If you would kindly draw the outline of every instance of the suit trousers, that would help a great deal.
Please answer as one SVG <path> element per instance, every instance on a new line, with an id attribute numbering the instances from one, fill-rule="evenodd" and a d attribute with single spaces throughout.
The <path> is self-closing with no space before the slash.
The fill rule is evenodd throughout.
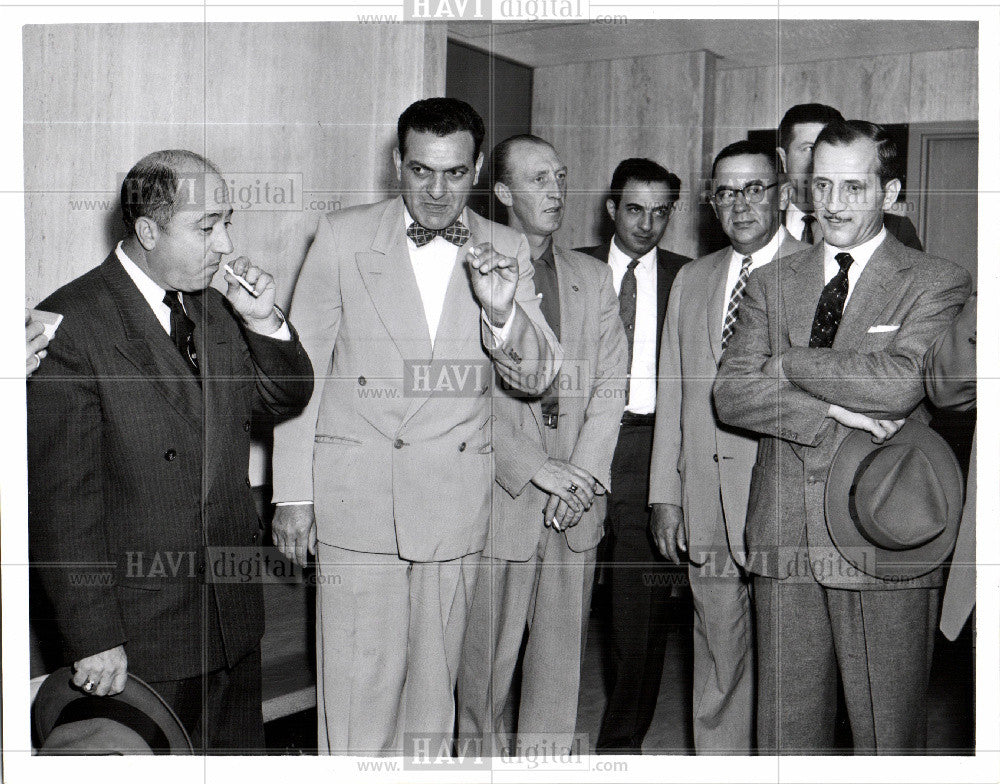
<path id="1" fill-rule="evenodd" d="M 688 572 L 693 601 L 693 728 L 696 753 L 748 755 L 754 746 L 754 660 L 751 604 L 748 579 L 741 571 L 727 548 L 715 552 L 700 566 L 689 564 Z"/>
<path id="2" fill-rule="evenodd" d="M 317 573 L 317 705 L 319 754 L 402 754 L 407 736 L 415 743 L 429 742 L 431 749 L 452 737 L 455 717 L 454 695 L 461 647 L 480 557 L 479 552 L 446 562 L 410 562 L 390 554 L 355 552 L 319 543 Z"/>
<path id="3" fill-rule="evenodd" d="M 478 737 L 494 754 L 508 753 L 508 732 L 504 717 L 509 702 L 516 699 L 511 693 L 513 676 L 527 625 L 517 727 L 518 739 L 525 744 L 546 740 L 551 748 L 570 748 L 575 733 L 581 674 L 594 572 L 596 548 L 578 553 L 568 547 L 565 533 L 545 527 L 535 554 L 528 561 L 518 562 L 484 557 L 481 563 L 464 642 L 458 685 L 458 733 Z"/>
<path id="4" fill-rule="evenodd" d="M 201 676 L 168 681 L 158 681 L 149 683 L 172 708 L 189 734 L 196 753 L 243 754 L 263 751 L 265 747 L 262 711 L 261 686 L 261 652 L 258 646 L 233 666 L 214 671 Z"/>
<path id="5" fill-rule="evenodd" d="M 598 750 L 637 754 L 653 717 L 659 692 L 667 637 L 667 605 L 670 595 L 668 564 L 653 544 L 649 530 L 649 470 L 653 431 L 652 424 L 622 424 L 611 468 L 611 493 L 608 506 L 608 521 L 613 537 L 608 555 L 611 611 L 610 651 L 612 678 L 607 703 L 596 746 Z"/>
<path id="6" fill-rule="evenodd" d="M 877 590 L 828 589 L 809 577 L 783 580 L 754 576 L 754 592 L 758 637 L 758 740 L 761 753 L 819 754 L 833 749 L 838 677 L 843 687 L 855 748 L 857 752 L 886 754 L 920 751 L 926 748 L 926 698 L 940 598 L 940 588 Z"/>

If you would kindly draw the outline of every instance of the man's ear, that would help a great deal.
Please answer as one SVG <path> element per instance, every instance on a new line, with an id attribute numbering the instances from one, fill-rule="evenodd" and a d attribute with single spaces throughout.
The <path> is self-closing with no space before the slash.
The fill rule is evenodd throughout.
<path id="1" fill-rule="evenodd" d="M 475 165 L 475 173 L 473 183 L 473 185 L 477 184 L 479 179 L 480 172 L 484 162 L 484 155 L 481 151 L 477 158 Z"/>
<path id="2" fill-rule="evenodd" d="M 786 152 L 782 147 L 778 146 L 776 150 L 777 155 L 781 163 L 781 171 L 787 173 L 787 165 Z"/>
<path id="3" fill-rule="evenodd" d="M 160 229 L 155 220 L 147 216 L 141 216 L 135 220 L 134 228 L 134 232 L 138 241 L 145 251 L 149 251 L 154 249 L 159 237 Z"/>
<path id="4" fill-rule="evenodd" d="M 501 204 L 508 208 L 512 207 L 513 201 L 512 194 L 508 186 L 502 182 L 496 182 L 494 186 L 494 193 L 496 197 Z"/>
<path id="5" fill-rule="evenodd" d="M 779 210 L 783 212 L 787 210 L 790 204 L 793 191 L 793 185 L 789 182 L 786 181 L 779 184 L 778 188 L 779 194 Z"/>
<path id="6" fill-rule="evenodd" d="M 897 202 L 901 188 L 901 183 L 899 179 L 894 178 L 886 183 L 884 187 L 884 197 L 882 205 L 883 211 L 889 211 L 892 206 Z"/>
<path id="7" fill-rule="evenodd" d="M 396 171 L 397 180 L 401 182 L 402 168 L 402 159 L 400 151 L 398 147 L 393 149 L 393 158 L 394 164 Z"/>
<path id="8" fill-rule="evenodd" d="M 617 207 L 613 198 L 607 198 L 605 204 L 606 210 L 613 223 L 616 219 Z"/>

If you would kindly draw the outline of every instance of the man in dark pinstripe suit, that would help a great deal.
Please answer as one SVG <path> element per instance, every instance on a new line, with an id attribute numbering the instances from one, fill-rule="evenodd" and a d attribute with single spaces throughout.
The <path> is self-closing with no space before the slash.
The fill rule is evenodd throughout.
<path id="1" fill-rule="evenodd" d="M 28 383 L 29 520 L 32 563 L 51 602 L 66 661 L 74 663 L 74 683 L 85 692 L 100 697 L 122 691 L 129 672 L 149 681 L 172 706 L 201 750 L 239 752 L 263 747 L 260 695 L 260 640 L 263 630 L 263 603 L 260 582 L 246 582 L 238 564 L 256 557 L 260 528 L 247 477 L 251 414 L 290 415 L 304 407 L 312 391 L 312 367 L 294 332 L 274 305 L 275 285 L 271 276 L 241 257 L 230 264 L 247 286 L 227 271 L 225 296 L 209 286 L 224 256 L 234 250 L 227 230 L 232 213 L 223 180 L 213 165 L 193 152 L 174 150 L 148 154 L 125 176 L 121 206 L 128 235 L 102 264 L 58 290 L 40 305 L 65 316 L 45 362 Z"/>

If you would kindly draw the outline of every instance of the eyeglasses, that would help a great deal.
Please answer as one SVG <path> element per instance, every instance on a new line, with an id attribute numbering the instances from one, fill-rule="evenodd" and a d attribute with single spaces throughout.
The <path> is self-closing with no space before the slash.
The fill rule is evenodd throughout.
<path id="1" fill-rule="evenodd" d="M 726 188 L 718 188 L 712 196 L 712 198 L 715 204 L 720 207 L 729 207 L 735 203 L 737 194 L 742 194 L 747 203 L 754 204 L 762 202 L 767 191 L 771 188 L 777 187 L 779 183 L 775 182 L 765 186 L 758 183 L 749 184 L 740 189 Z"/>

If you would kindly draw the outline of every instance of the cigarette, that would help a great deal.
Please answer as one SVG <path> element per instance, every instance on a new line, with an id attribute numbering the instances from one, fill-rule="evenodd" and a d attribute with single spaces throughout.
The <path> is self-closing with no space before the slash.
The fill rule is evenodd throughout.
<path id="1" fill-rule="evenodd" d="M 260 295 L 250 283 L 244 278 L 236 273 L 228 263 L 224 263 L 223 267 L 226 272 L 233 276 L 243 289 L 247 291 L 253 298 L 258 298 Z"/>

